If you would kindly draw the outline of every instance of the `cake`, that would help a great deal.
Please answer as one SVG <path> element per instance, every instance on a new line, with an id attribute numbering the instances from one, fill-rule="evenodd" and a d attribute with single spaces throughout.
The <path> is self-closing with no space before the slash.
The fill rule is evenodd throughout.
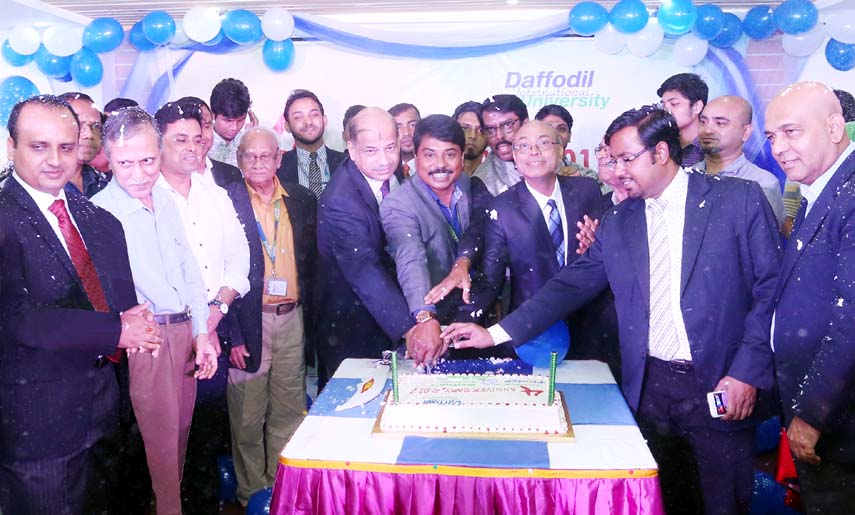
<path id="1" fill-rule="evenodd" d="M 492 375 L 470 374 L 404 374 L 399 377 L 399 401 L 394 403 L 392 391 L 387 392 L 386 400 L 375 426 L 375 432 L 390 434 L 407 434 L 441 436 L 550 440 L 572 438 L 572 432 L 565 404 L 560 392 L 556 391 L 554 401 L 549 404 L 549 377 L 541 375 L 522 375 L 510 374 Z"/>

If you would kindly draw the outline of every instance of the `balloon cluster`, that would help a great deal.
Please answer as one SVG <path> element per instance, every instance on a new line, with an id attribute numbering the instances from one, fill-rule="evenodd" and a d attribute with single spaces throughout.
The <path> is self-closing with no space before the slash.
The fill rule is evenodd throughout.
<path id="1" fill-rule="evenodd" d="M 12 109 L 18 102 L 39 94 L 38 88 L 27 78 L 20 76 L 11 76 L 0 82 L 0 125 L 5 126 L 7 122 Z"/>
<path id="2" fill-rule="evenodd" d="M 674 45 L 673 59 L 682 66 L 694 66 L 704 59 L 710 46 L 724 48 L 733 46 L 743 35 L 756 40 L 768 39 L 779 32 L 783 33 L 782 44 L 785 51 L 792 56 L 807 56 L 818 50 L 828 35 L 830 39 L 825 48 L 826 59 L 832 67 L 844 71 L 855 69 L 855 10 L 843 8 L 830 8 L 823 11 L 824 19 L 820 22 L 820 13 L 810 0 L 786 0 L 775 8 L 768 6 L 757 6 L 749 10 L 741 21 L 734 13 L 725 13 L 715 4 L 695 5 L 692 0 L 663 0 L 653 19 L 642 0 L 619 0 L 610 11 L 594 1 L 583 1 L 570 9 L 569 26 L 577 35 L 594 36 L 595 46 L 604 53 L 615 54 L 626 48 L 635 56 L 644 57 L 654 54 L 661 46 L 665 37 L 678 38 Z"/>

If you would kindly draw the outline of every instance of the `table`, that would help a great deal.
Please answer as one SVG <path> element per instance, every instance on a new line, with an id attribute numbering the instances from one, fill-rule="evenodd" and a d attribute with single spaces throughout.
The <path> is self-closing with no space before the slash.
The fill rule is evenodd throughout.
<path id="1" fill-rule="evenodd" d="M 484 513 L 531 514 L 664 514 L 656 464 L 607 366 L 599 361 L 563 361 L 557 369 L 557 389 L 564 393 L 575 434 L 575 443 L 557 443 L 412 437 L 372 437 L 371 432 L 382 395 L 361 407 L 335 412 L 335 407 L 346 402 L 375 367 L 375 360 L 352 359 L 344 361 L 282 452 L 271 505 L 270 514 L 477 514 Z M 534 369 L 539 374 L 549 370 Z"/>

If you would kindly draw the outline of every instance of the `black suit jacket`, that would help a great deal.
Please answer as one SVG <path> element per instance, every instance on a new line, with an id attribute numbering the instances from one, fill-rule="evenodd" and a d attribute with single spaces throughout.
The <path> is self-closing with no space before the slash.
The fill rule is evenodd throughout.
<path id="1" fill-rule="evenodd" d="M 298 169 L 297 164 L 297 152 L 296 148 L 284 153 L 279 167 L 277 171 L 277 176 L 282 183 L 299 183 Z M 328 167 L 331 177 L 345 159 L 345 154 L 325 146 Z"/>
<path id="2" fill-rule="evenodd" d="M 225 188 L 229 183 L 237 181 L 243 183 L 243 177 L 241 171 L 236 167 L 230 164 L 212 159 L 212 167 L 211 172 L 215 182 L 220 187 Z"/>
<path id="3" fill-rule="evenodd" d="M 108 390 L 98 392 L 93 378 L 97 356 L 113 354 L 119 341 L 121 326 L 118 313 L 137 304 L 122 226 L 111 214 L 91 203 L 72 186 L 66 186 L 67 206 L 75 221 L 97 271 L 111 312 L 95 312 L 73 265 L 57 236 L 26 190 L 14 179 L 9 179 L 0 195 L 0 384 L 0 461 L 41 459 L 63 456 L 82 448 L 93 425 L 89 407 L 97 395 L 118 396 L 114 374 L 109 374 Z"/>
<path id="4" fill-rule="evenodd" d="M 701 403 L 722 377 L 728 375 L 768 392 L 773 384 L 772 352 L 769 343 L 772 304 L 781 260 L 777 223 L 759 184 L 738 179 L 712 177 L 690 172 L 686 204 L 681 275 L 681 308 L 693 358 L 696 383 L 695 398 Z M 516 342 L 524 342 L 547 328 L 550 324 L 582 306 L 610 284 L 614 294 L 619 323 L 624 395 L 631 408 L 637 409 L 645 376 L 645 362 L 648 352 L 649 312 L 649 265 L 645 205 L 642 199 L 627 199 L 610 211 L 601 224 L 595 242 L 586 254 L 548 281 L 537 294 L 500 323 Z M 722 429 L 739 427 L 753 422 L 729 423 L 710 418 L 710 425 Z"/>
<path id="5" fill-rule="evenodd" d="M 855 244 L 855 152 L 845 160 L 825 187 L 805 218 L 804 207 L 799 211 L 786 251 L 776 295 L 775 326 L 774 338 L 776 371 L 786 422 L 797 416 L 821 432 L 815 451 L 824 460 L 855 462 Z"/>
<path id="6" fill-rule="evenodd" d="M 379 358 L 382 350 L 391 348 L 414 323 L 396 279 L 395 263 L 386 250 L 387 244 L 380 218 L 378 205 L 367 181 L 352 161 L 346 160 L 333 176 L 320 198 L 318 213 L 318 238 L 319 262 L 318 277 L 319 299 L 316 322 L 318 354 L 330 376 L 346 357 Z"/>
<path id="7" fill-rule="evenodd" d="M 262 303 L 264 276 L 264 253 L 246 183 L 241 180 L 228 183 L 225 188 L 232 201 L 247 238 L 250 251 L 250 291 L 235 302 L 234 309 L 236 315 L 232 320 L 232 346 L 245 345 L 250 355 L 246 360 L 246 372 L 256 372 L 260 366 L 262 325 Z M 311 361 L 313 355 L 312 308 L 314 271 L 317 257 L 316 244 L 316 198 L 309 190 L 297 184 L 282 184 L 288 195 L 284 200 L 293 233 L 300 298 L 303 312 L 307 360 Z"/>

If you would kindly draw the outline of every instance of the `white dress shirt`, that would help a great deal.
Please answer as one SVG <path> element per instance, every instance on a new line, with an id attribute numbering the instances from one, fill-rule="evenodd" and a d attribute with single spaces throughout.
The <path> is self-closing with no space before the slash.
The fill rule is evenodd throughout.
<path id="1" fill-rule="evenodd" d="M 549 217 L 552 209 L 548 204 L 548 200 L 554 200 L 558 209 L 562 225 L 564 244 L 564 266 L 567 262 L 567 256 L 569 252 L 568 237 L 568 225 L 561 190 L 557 179 L 556 179 L 553 190 L 550 196 L 546 196 L 538 192 L 526 182 L 525 186 L 532 195 L 539 206 L 547 227 L 549 227 Z"/>
<path id="2" fill-rule="evenodd" d="M 381 189 L 384 182 L 379 180 L 375 179 L 369 177 L 363 173 L 363 175 L 367 181 L 370 188 L 378 204 L 378 206 L 383 199 Z M 399 186 L 399 183 L 396 176 L 394 174 L 389 178 L 390 192 Z"/>
<path id="3" fill-rule="evenodd" d="M 33 200 L 41 212 L 56 235 L 67 254 L 69 249 L 60 229 L 58 219 L 48 208 L 57 200 L 63 200 L 67 211 L 71 220 L 75 227 L 79 230 L 67 200 L 64 189 L 60 190 L 59 195 L 55 197 L 47 193 L 38 190 L 34 188 L 13 172 L 12 176 L 25 190 Z M 84 239 L 84 245 L 86 244 Z"/>

